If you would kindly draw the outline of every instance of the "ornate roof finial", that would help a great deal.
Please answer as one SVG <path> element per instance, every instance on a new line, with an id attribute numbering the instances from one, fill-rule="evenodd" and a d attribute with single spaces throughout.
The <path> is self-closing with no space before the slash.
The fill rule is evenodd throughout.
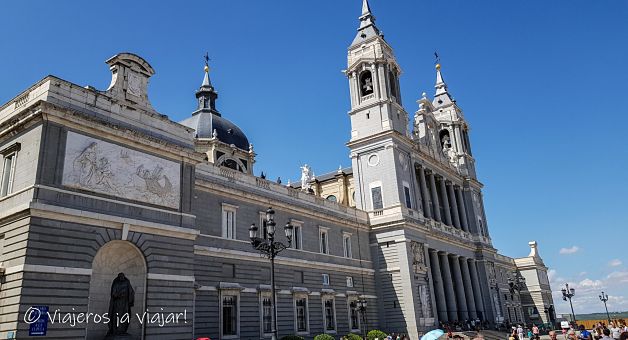
<path id="1" fill-rule="evenodd" d="M 370 6 L 369 5 L 368 0 L 363 0 L 362 9 L 362 13 L 363 17 L 365 15 L 371 14 Z"/>
<path id="2" fill-rule="evenodd" d="M 210 59 L 208 55 L 208 53 L 206 53 L 204 57 L 205 62 L 204 71 L 205 73 L 202 85 L 202 87 L 210 87 L 211 85 L 211 83 L 209 79 L 209 75 L 208 74 L 210 69 L 208 63 Z"/>

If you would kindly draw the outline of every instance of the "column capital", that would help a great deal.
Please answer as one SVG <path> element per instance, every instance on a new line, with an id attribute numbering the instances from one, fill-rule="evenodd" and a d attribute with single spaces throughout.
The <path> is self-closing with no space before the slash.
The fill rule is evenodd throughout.
<path id="1" fill-rule="evenodd" d="M 450 253 L 449 255 L 448 253 L 448 256 L 456 259 L 460 258 L 461 256 L 457 254 Z"/>
<path id="2" fill-rule="evenodd" d="M 432 248 L 428 248 L 428 251 L 431 253 L 438 253 L 438 250 Z"/>
<path id="3" fill-rule="evenodd" d="M 453 186 L 453 182 L 451 180 L 445 179 L 445 184 L 448 186 Z"/>

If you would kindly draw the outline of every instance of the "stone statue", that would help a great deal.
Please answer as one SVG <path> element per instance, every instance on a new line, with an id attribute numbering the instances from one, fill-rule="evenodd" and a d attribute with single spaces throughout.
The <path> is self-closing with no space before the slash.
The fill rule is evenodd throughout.
<path id="1" fill-rule="evenodd" d="M 311 168 L 306 164 L 305 165 L 301 167 L 302 174 L 301 175 L 301 190 L 308 192 L 311 188 L 310 181 L 311 181 L 313 176 Z"/>
<path id="2" fill-rule="evenodd" d="M 425 265 L 424 249 L 424 245 L 421 243 L 413 241 L 411 244 L 411 249 L 413 253 L 413 264 L 416 265 Z"/>
<path id="3" fill-rule="evenodd" d="M 108 325 L 109 329 L 106 337 L 114 337 L 117 335 L 128 335 L 127 330 L 129 326 L 129 321 L 132 319 L 131 314 L 131 308 L 134 304 L 134 291 L 129 280 L 125 277 L 124 273 L 119 273 L 117 277 L 112 281 L 109 309 L 109 315 L 110 321 Z"/>

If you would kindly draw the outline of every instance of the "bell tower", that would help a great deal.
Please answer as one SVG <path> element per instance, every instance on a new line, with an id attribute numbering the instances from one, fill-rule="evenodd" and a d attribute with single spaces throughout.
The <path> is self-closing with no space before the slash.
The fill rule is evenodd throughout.
<path id="1" fill-rule="evenodd" d="M 469 137 L 469 125 L 465 119 L 462 110 L 450 94 L 441 72 L 441 63 L 436 63 L 436 82 L 435 87 L 436 91 L 432 102 L 433 114 L 436 119 L 439 123 L 438 140 L 441 149 L 461 172 L 465 176 L 476 179 L 475 161 L 472 155 L 471 147 Z"/>
<path id="2" fill-rule="evenodd" d="M 401 206 L 412 209 L 417 207 L 411 161 L 412 141 L 409 135 L 409 116 L 402 106 L 399 79 L 401 71 L 394 55 L 392 47 L 385 41 L 383 34 L 375 24 L 375 17 L 371 11 L 368 0 L 362 0 L 362 12 L 359 18 L 360 24 L 356 35 L 348 49 L 348 66 L 345 73 L 349 81 L 351 105 L 349 112 L 351 123 L 351 138 L 347 145 L 351 150 L 352 163 L 355 182 L 355 201 L 358 208 L 368 211 L 373 211 L 379 216 L 393 213 L 394 208 Z"/>
<path id="3" fill-rule="evenodd" d="M 375 18 L 371 11 L 367 0 L 363 0 L 362 13 L 359 18 L 360 24 L 355 37 L 348 51 L 348 67 L 345 72 L 349 80 L 351 101 L 351 108 L 349 112 L 352 127 L 351 140 L 357 140 L 383 131 L 395 131 L 402 135 L 408 135 L 408 116 L 401 104 L 401 97 L 398 77 L 401 73 L 401 69 L 397 63 L 391 46 L 384 39 L 384 35 L 375 24 Z"/>

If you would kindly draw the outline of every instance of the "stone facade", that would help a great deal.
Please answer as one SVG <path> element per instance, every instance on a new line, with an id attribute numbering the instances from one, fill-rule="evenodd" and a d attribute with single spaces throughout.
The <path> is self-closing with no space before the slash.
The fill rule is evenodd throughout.
<path id="1" fill-rule="evenodd" d="M 191 118 L 177 124 L 154 110 L 150 104 L 147 87 L 154 70 L 142 57 L 125 52 L 107 60 L 113 76 L 109 89 L 101 91 L 48 76 L 0 107 L 0 189 L 0 338 L 27 338 L 30 306 L 48 306 L 54 316 L 107 313 L 111 283 L 119 272 L 124 272 L 136 291 L 132 314 L 149 315 L 142 323 L 132 318 L 128 333 L 136 339 L 186 339 L 209 336 L 213 339 L 269 339 L 270 263 L 250 247 L 248 227 L 252 222 L 262 226 L 265 209 L 272 205 L 279 223 L 291 222 L 297 236 L 291 247 L 277 256 L 275 268 L 279 335 L 299 334 L 309 339 L 322 332 L 338 336 L 374 329 L 409 333 L 413 339 L 441 321 L 487 320 L 492 323 L 508 321 L 547 321 L 545 310 L 552 304 L 546 269 L 533 242 L 531 256 L 517 260 L 499 254 L 490 241 L 482 200 L 482 185 L 476 178 L 466 122 L 459 107 L 449 97 L 439 67 L 434 101 L 421 97 L 411 132 L 408 115 L 402 106 L 398 77 L 401 73 L 392 50 L 375 25 L 368 3 L 364 1 L 359 31 L 349 50 L 347 75 L 351 89 L 350 134 L 351 168 L 312 178 L 313 193 L 292 185 L 281 185 L 253 175 L 254 151 L 240 130 L 217 113 L 215 93 L 206 69 L 204 82 L 196 96 L 200 106 Z M 102 339 L 107 331 L 107 323 L 92 321 L 48 323 L 47 337 L 61 339 Z M 526 285 L 515 291 L 508 282 L 516 272 L 526 278 Z M 357 299 L 366 299 L 369 305 L 364 316 L 354 310 Z M 175 315 L 177 321 L 164 319 L 169 315 Z"/>

